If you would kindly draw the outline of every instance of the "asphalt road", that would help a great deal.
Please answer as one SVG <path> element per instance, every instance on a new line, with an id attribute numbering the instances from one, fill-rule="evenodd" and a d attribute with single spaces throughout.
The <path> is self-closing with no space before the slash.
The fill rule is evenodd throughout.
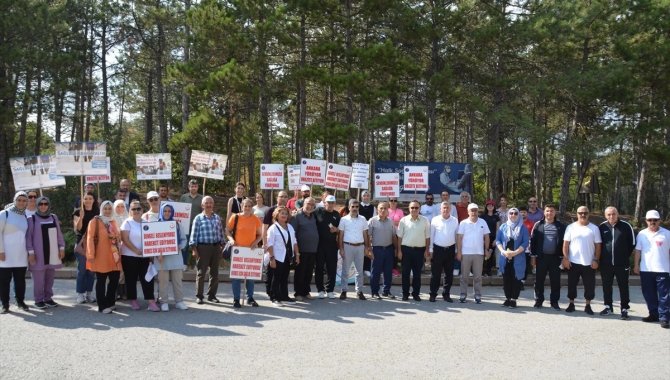
<path id="1" fill-rule="evenodd" d="M 243 307 L 239 312 L 232 309 L 230 283 L 221 284 L 219 294 L 222 304 L 196 305 L 189 299 L 190 310 L 164 312 L 134 311 L 124 302 L 119 303 L 117 312 L 109 315 L 100 314 L 92 304 L 74 305 L 74 280 L 57 280 L 55 290 L 60 307 L 46 310 L 19 311 L 12 305 L 10 314 L 0 316 L 0 379 L 62 379 L 103 378 L 107 379 L 190 378 L 198 379 L 289 378 L 307 379 L 472 378 L 615 378 L 666 379 L 670 373 L 670 330 L 640 321 L 647 313 L 639 287 L 631 287 L 631 321 L 622 321 L 616 316 L 603 317 L 596 315 L 602 308 L 602 291 L 597 288 L 594 317 L 586 315 L 580 301 L 574 314 L 532 307 L 532 290 L 524 290 L 519 309 L 502 309 L 502 288 L 484 287 L 484 303 L 449 304 L 443 301 L 429 303 L 424 293 L 424 302 L 336 300 L 316 300 L 282 308 L 274 308 L 262 292 L 265 286 L 257 284 L 259 308 Z M 194 283 L 185 283 L 185 295 L 194 295 Z M 31 280 L 27 298 L 32 299 Z"/>

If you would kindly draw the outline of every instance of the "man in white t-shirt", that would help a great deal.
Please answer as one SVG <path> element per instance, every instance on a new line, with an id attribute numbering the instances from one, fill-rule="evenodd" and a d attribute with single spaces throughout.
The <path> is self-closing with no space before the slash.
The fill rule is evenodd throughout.
<path id="1" fill-rule="evenodd" d="M 651 210 L 646 213 L 646 221 L 648 228 L 641 230 L 638 235 L 634 255 L 634 273 L 640 275 L 642 292 L 648 308 L 649 314 L 642 322 L 660 322 L 662 328 L 670 328 L 670 231 L 660 226 L 660 213 L 655 210 Z"/>
<path id="2" fill-rule="evenodd" d="M 484 257 L 489 258 L 490 254 L 488 250 L 490 243 L 490 231 L 485 221 L 478 217 L 478 205 L 474 203 L 470 203 L 467 207 L 468 217 L 460 222 L 457 232 L 457 250 L 456 259 L 461 262 L 460 281 L 460 302 L 465 304 L 467 296 L 468 279 L 471 269 L 473 273 L 473 283 L 475 295 L 474 297 L 477 304 L 481 304 L 482 274 Z"/>
<path id="3" fill-rule="evenodd" d="M 434 203 L 434 195 L 428 192 L 425 196 L 426 203 L 420 207 L 420 214 L 426 218 L 429 222 L 432 221 L 433 217 L 440 215 L 441 211 L 440 210 L 440 205 Z"/>
<path id="4" fill-rule="evenodd" d="M 577 295 L 577 286 L 581 276 L 584 288 L 584 297 L 586 301 L 585 312 L 590 315 L 594 314 L 590 305 L 591 301 L 595 296 L 595 273 L 598 268 L 601 252 L 602 239 L 598 227 L 589 222 L 589 209 L 585 206 L 580 206 L 577 211 L 578 220 L 567 227 L 564 235 L 563 252 L 563 266 L 568 272 L 568 296 L 570 303 L 565 312 L 575 312 L 574 300 Z"/>
<path id="5" fill-rule="evenodd" d="M 366 298 L 363 293 L 362 288 L 364 284 L 363 268 L 364 254 L 372 259 L 372 249 L 369 242 L 368 231 L 368 224 L 365 218 L 359 214 L 359 203 L 356 199 L 351 199 L 348 204 L 349 208 L 349 214 L 341 218 L 338 228 L 339 230 L 339 239 L 338 239 L 340 254 L 342 258 L 341 285 L 342 289 L 340 296 L 340 300 L 345 300 L 347 296 L 348 281 L 350 268 L 353 261 L 356 270 L 355 289 L 360 300 L 365 300 Z"/>

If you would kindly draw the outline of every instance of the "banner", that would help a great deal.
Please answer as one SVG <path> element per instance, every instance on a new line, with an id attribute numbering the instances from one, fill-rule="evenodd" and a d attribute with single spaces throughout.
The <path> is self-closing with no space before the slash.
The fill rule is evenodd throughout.
<path id="1" fill-rule="evenodd" d="M 106 143 L 90 142 L 55 142 L 56 160 L 56 174 L 66 176 L 103 175 L 107 174 Z"/>
<path id="2" fill-rule="evenodd" d="M 174 209 L 174 219 L 179 223 L 180 229 L 184 232 L 185 236 L 190 234 L 190 216 L 192 207 L 193 206 L 189 203 L 170 201 L 162 201 L 160 205 L 166 204 L 171 205 Z"/>
<path id="3" fill-rule="evenodd" d="M 398 173 L 376 173 L 374 177 L 374 197 L 377 199 L 395 197 L 399 197 L 400 193 L 400 177 Z"/>
<path id="4" fill-rule="evenodd" d="M 330 163 L 328 163 L 327 167 L 326 178 L 324 186 L 325 188 L 329 188 L 337 190 L 348 191 L 352 171 L 352 167 Z"/>
<path id="5" fill-rule="evenodd" d="M 88 183 L 111 183 L 111 165 L 110 158 L 106 156 L 107 166 L 107 174 L 103 175 L 97 175 L 85 176 L 85 182 Z"/>
<path id="6" fill-rule="evenodd" d="M 300 190 L 301 186 L 300 177 L 301 165 L 289 165 L 287 166 L 289 186 L 289 190 Z"/>
<path id="7" fill-rule="evenodd" d="M 227 155 L 206 152 L 195 150 L 193 150 L 191 154 L 190 165 L 188 175 L 191 176 L 208 178 L 221 180 L 225 179 L 223 173 L 225 170 L 227 162 Z"/>
<path id="8" fill-rule="evenodd" d="M 262 164 L 260 167 L 260 189 L 283 190 L 284 188 L 284 164 Z"/>
<path id="9" fill-rule="evenodd" d="M 136 154 L 136 170 L 137 180 L 148 180 L 171 179 L 172 174 L 171 169 L 172 166 L 171 161 L 171 153 L 159 153 L 157 154 Z"/>
<path id="10" fill-rule="evenodd" d="M 301 162 L 300 175 L 300 180 L 301 184 L 312 185 L 324 185 L 325 183 L 327 161 L 323 160 L 318 160 L 302 158 Z"/>
<path id="11" fill-rule="evenodd" d="M 404 174 L 403 178 L 404 190 L 409 191 L 421 192 L 425 192 L 429 190 L 428 177 L 428 166 L 405 166 L 403 170 Z"/>
<path id="12" fill-rule="evenodd" d="M 142 251 L 144 257 L 153 257 L 163 255 L 171 255 L 180 254 L 179 248 L 178 250 L 176 221 L 167 221 L 163 222 L 158 222 L 142 223 Z"/>
<path id="13" fill-rule="evenodd" d="M 370 165 L 363 163 L 352 163 L 352 173 L 350 187 L 352 188 L 365 189 L 369 189 L 370 175 Z"/>
<path id="14" fill-rule="evenodd" d="M 230 268 L 230 279 L 237 279 L 261 280 L 263 271 L 263 258 L 264 252 L 262 248 L 253 249 L 246 247 L 240 247 L 234 246 L 232 250 Z"/>
<path id="15" fill-rule="evenodd" d="M 428 175 L 429 191 L 438 197 L 443 190 L 449 191 L 451 202 L 458 202 L 460 192 L 467 191 L 475 200 L 475 194 L 473 194 L 473 188 L 472 165 L 463 163 L 416 162 L 390 161 L 375 161 L 374 173 L 403 173 L 405 166 L 419 165 L 428 167 Z M 416 198 L 414 191 L 409 189 L 405 190 L 402 176 L 401 179 L 399 200 L 404 201 L 409 201 Z"/>
<path id="16" fill-rule="evenodd" d="M 13 178 L 14 186 L 16 191 L 27 190 L 52 187 L 65 186 L 65 178 L 56 174 L 56 161 L 54 155 L 43 155 L 39 156 L 19 157 L 10 158 L 10 167 Z"/>

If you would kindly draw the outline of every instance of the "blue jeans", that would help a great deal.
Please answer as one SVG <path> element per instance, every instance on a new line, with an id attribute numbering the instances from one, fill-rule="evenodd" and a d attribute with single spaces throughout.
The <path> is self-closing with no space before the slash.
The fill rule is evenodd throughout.
<path id="1" fill-rule="evenodd" d="M 79 254 L 75 254 L 77 261 L 77 269 L 76 288 L 76 292 L 79 293 L 91 292 L 93 289 L 95 278 L 95 274 L 92 272 L 86 269 L 86 257 Z"/>
<path id="2" fill-rule="evenodd" d="M 189 265 L 190 257 L 190 247 L 188 243 L 189 241 L 189 237 L 190 237 L 187 233 L 186 237 L 186 241 L 187 243 L 185 247 L 182 251 L 182 256 L 184 265 Z"/>
<path id="3" fill-rule="evenodd" d="M 640 272 L 640 276 L 642 292 L 646 302 L 650 316 L 657 316 L 662 321 L 670 321 L 670 273 L 648 272 Z"/>
<path id="4" fill-rule="evenodd" d="M 240 300 L 241 288 L 241 283 L 245 280 L 237 279 L 231 279 L 233 295 L 235 300 Z M 246 280 L 247 299 L 253 298 L 254 290 L 254 280 Z"/>
<path id="5" fill-rule="evenodd" d="M 384 284 L 383 293 L 389 293 L 392 283 L 392 270 L 395 258 L 394 249 L 393 244 L 386 247 L 378 246 L 373 246 L 373 253 L 374 257 L 371 264 L 371 280 L 370 285 L 372 294 L 379 294 L 380 283 L 380 275 L 383 274 L 384 280 Z"/>

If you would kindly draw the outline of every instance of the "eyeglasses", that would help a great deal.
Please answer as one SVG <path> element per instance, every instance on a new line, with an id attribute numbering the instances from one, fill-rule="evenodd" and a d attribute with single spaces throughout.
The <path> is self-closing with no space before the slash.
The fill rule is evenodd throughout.
<path id="1" fill-rule="evenodd" d="M 537 203 L 537 201 L 535 200 L 532 200 L 527 202 L 531 203 Z"/>
<path id="2" fill-rule="evenodd" d="M 360 207 L 358 206 L 351 206 L 348 208 L 353 209 L 355 209 L 353 208 L 357 209 Z"/>
<path id="3" fill-rule="evenodd" d="M 435 198 L 431 197 L 427 197 L 426 200 L 432 200 Z"/>
<path id="4" fill-rule="evenodd" d="M 659 219 L 647 219 L 646 221 L 650 223 L 654 223 L 659 222 Z"/>
<path id="5" fill-rule="evenodd" d="M 158 198 L 151 198 L 147 200 L 150 202 L 158 201 Z"/>
<path id="6" fill-rule="evenodd" d="M 35 195 L 28 195 L 28 198 L 31 199 L 35 199 L 38 197 Z"/>
<path id="7" fill-rule="evenodd" d="M 131 208 L 132 211 L 140 211 L 143 209 L 139 208 Z"/>
<path id="8" fill-rule="evenodd" d="M 415 209 L 419 209 L 419 207 L 409 207 L 409 209 L 414 210 Z"/>
<path id="9" fill-rule="evenodd" d="M 518 213 L 516 212 L 509 212 L 509 215 L 518 215 Z"/>
<path id="10" fill-rule="evenodd" d="M 588 215 L 588 212 L 577 212 L 577 214 L 581 216 Z"/>
<path id="11" fill-rule="evenodd" d="M 390 202 L 394 202 L 394 203 L 399 201 L 393 199 L 388 201 Z"/>
<path id="12" fill-rule="evenodd" d="M 41 202 L 37 205 L 40 206 L 47 206 L 50 204 L 45 202 Z"/>

